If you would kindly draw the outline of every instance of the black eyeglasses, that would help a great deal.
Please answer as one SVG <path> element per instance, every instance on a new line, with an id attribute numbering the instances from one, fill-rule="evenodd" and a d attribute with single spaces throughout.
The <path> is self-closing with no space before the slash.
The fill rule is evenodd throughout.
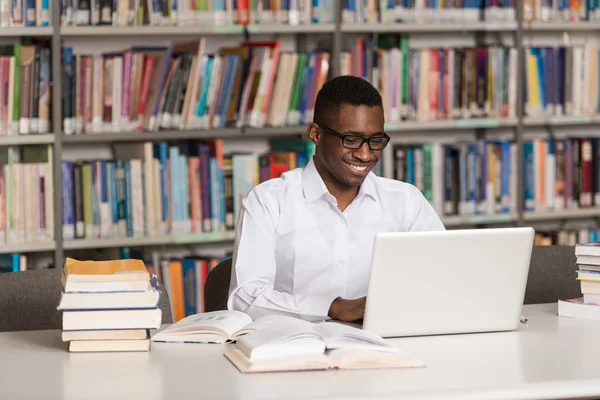
<path id="1" fill-rule="evenodd" d="M 369 138 L 365 138 L 357 135 L 349 134 L 344 135 L 339 133 L 324 125 L 320 124 L 317 125 L 327 132 L 342 139 L 342 146 L 346 148 L 355 150 L 361 148 L 366 141 L 370 149 L 378 151 L 382 150 L 386 147 L 390 140 L 390 138 L 387 134 L 383 133 L 383 136 L 376 136 Z"/>

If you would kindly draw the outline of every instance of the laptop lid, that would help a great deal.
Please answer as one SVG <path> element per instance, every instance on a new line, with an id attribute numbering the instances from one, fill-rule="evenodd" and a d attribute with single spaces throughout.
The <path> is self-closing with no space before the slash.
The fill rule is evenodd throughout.
<path id="1" fill-rule="evenodd" d="M 534 237 L 534 228 L 499 228 L 419 232 L 383 233 L 376 235 L 370 273 L 363 328 L 385 337 L 504 331 L 517 329 L 520 319 Z"/>

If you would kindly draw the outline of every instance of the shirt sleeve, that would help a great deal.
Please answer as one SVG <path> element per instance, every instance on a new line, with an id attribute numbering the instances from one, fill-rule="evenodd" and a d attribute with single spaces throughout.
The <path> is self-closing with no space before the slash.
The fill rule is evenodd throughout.
<path id="1" fill-rule="evenodd" d="M 411 191 L 413 200 L 412 202 L 414 211 L 414 219 L 409 230 L 412 232 L 421 231 L 442 231 L 446 229 L 443 223 L 432 206 L 419 189 L 413 186 Z"/>
<path id="2" fill-rule="evenodd" d="M 253 319 L 266 315 L 276 314 L 290 316 L 310 321 L 327 320 L 329 308 L 336 296 L 318 296 L 296 295 L 275 290 L 274 285 L 277 267 L 275 254 L 277 217 L 279 213 L 279 204 L 272 194 L 268 190 L 259 191 L 255 187 L 242 202 L 236 230 L 228 304 L 228 308 L 246 313 Z"/>

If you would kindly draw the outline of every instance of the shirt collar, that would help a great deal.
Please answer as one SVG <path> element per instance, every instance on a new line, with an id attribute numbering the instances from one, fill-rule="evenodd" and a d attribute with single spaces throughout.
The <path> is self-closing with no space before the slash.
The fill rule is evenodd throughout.
<path id="1" fill-rule="evenodd" d="M 326 186 L 322 178 L 316 168 L 312 157 L 304 169 L 302 176 L 302 181 L 303 189 L 306 201 L 310 203 L 326 195 L 333 197 L 328 191 Z M 365 195 L 370 197 L 375 200 L 377 199 L 375 186 L 374 182 L 375 176 L 373 172 L 370 172 L 359 189 L 357 196 L 359 198 Z"/>

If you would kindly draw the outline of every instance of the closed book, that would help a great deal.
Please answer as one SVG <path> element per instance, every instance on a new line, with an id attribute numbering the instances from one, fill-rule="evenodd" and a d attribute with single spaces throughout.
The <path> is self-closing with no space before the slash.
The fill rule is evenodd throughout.
<path id="1" fill-rule="evenodd" d="M 600 306 L 588 304 L 585 304 L 583 298 L 575 298 L 577 299 L 559 300 L 558 303 L 558 315 L 561 317 L 565 317 L 578 319 L 591 320 L 600 320 Z"/>
<path id="2" fill-rule="evenodd" d="M 582 256 L 589 256 L 600 257 L 600 242 L 591 242 L 587 243 L 577 244 L 575 248 L 575 254 L 577 257 Z"/>
<path id="3" fill-rule="evenodd" d="M 149 291 L 129 292 L 84 293 L 62 293 L 58 308 L 60 311 L 89 310 L 126 309 L 150 309 L 158 307 L 159 295 L 159 290 L 147 290 Z"/>
<path id="4" fill-rule="evenodd" d="M 62 281 L 64 292 L 111 292 L 134 291 L 143 291 L 151 289 L 150 276 L 144 264 L 141 260 L 82 261 L 68 259 L 64 267 L 62 273 Z"/>
<path id="5" fill-rule="evenodd" d="M 75 341 L 107 340 L 140 340 L 147 339 L 149 335 L 148 330 L 144 329 L 124 329 L 120 330 L 97 330 L 75 331 L 62 331 L 62 342 Z"/>
<path id="6" fill-rule="evenodd" d="M 143 351 L 149 351 L 150 345 L 150 339 L 145 339 L 143 340 L 107 340 L 85 341 L 71 341 L 69 344 L 69 352 L 120 352 Z"/>
<path id="7" fill-rule="evenodd" d="M 109 310 L 87 311 L 69 311 L 63 312 L 63 323 L 62 327 L 63 331 L 84 330 L 101 330 L 106 329 L 110 330 L 123 329 L 156 329 L 160 328 L 162 317 L 162 311 L 159 307 L 155 309 L 141 310 Z"/>

